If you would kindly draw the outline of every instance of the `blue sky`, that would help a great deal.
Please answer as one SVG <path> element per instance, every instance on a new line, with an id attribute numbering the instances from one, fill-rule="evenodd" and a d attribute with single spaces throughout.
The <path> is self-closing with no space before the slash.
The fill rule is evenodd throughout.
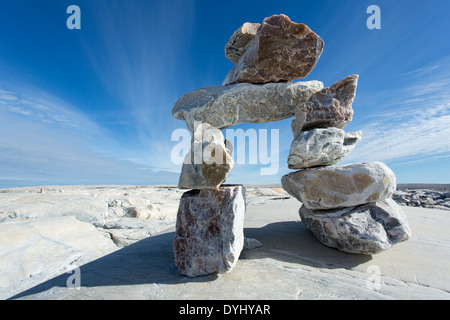
<path id="1" fill-rule="evenodd" d="M 170 110 L 179 97 L 192 90 L 221 83 L 233 65 L 224 55 L 224 47 L 233 31 L 245 22 L 260 22 L 267 16 L 284 13 L 294 21 L 306 24 L 325 40 L 325 49 L 315 69 L 305 80 L 320 80 L 327 86 L 351 74 L 360 74 L 353 122 L 346 127 L 346 131 L 363 130 L 363 140 L 341 164 L 382 160 L 393 169 L 400 183 L 450 183 L 450 36 L 450 0 L 417 1 L 413 0 L 270 1 L 154 0 L 16 0 L 1 2 L 0 7 L 0 187 L 88 184 L 129 184 L 133 185 L 176 184 L 181 167 L 171 162 L 171 150 L 177 143 L 170 140 L 173 130 L 186 127 L 184 122 L 172 118 Z M 279 129 L 280 138 L 279 171 L 276 175 L 264 176 L 259 172 L 262 165 L 236 165 L 227 182 L 248 184 L 279 183 L 281 176 L 289 172 L 286 161 L 292 139 L 290 120 L 254 126 L 244 124 L 236 128 Z M 81 30 L 68 30 L 66 8 L 73 3 L 81 8 Z M 368 30 L 366 8 L 373 3 L 381 8 L 381 30 Z"/>

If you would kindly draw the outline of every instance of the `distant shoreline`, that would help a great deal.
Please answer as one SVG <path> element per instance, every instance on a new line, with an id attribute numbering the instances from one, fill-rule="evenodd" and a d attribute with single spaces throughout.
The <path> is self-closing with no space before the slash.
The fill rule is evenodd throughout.
<path id="1" fill-rule="evenodd" d="M 412 189 L 425 189 L 439 191 L 450 191 L 450 184 L 437 184 L 427 183 L 429 184 L 421 183 L 423 184 L 417 183 L 412 183 L 408 184 L 399 184 L 397 185 L 397 189 L 401 190 Z M 282 188 L 281 184 L 272 184 L 268 185 L 244 185 L 245 187 L 252 188 Z"/>
<path id="2" fill-rule="evenodd" d="M 0 193 L 3 193 L 7 190 L 29 189 L 38 188 L 38 189 L 43 188 L 49 191 L 53 191 L 66 188 L 80 188 L 95 189 L 118 188 L 144 188 L 148 187 L 165 188 L 172 188 L 177 189 L 177 185 L 165 185 L 158 184 L 154 185 L 66 185 L 38 186 L 16 187 L 8 187 L 0 186 Z M 438 191 L 450 191 L 450 184 L 443 184 L 421 183 L 410 183 L 408 184 L 398 184 L 397 187 L 398 190 L 403 190 L 424 189 Z M 260 184 L 247 184 L 249 185 L 244 184 L 245 187 L 250 188 L 282 188 L 281 184 L 266 184 L 268 185 Z"/>
<path id="3" fill-rule="evenodd" d="M 432 190 L 439 191 L 450 191 L 450 184 L 398 184 L 397 189 L 400 190 L 422 189 Z"/>

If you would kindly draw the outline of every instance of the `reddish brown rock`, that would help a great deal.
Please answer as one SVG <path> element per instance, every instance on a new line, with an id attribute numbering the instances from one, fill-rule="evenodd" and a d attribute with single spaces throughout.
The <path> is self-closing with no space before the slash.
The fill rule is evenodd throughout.
<path id="1" fill-rule="evenodd" d="M 223 82 L 224 85 L 247 82 L 257 84 L 273 82 L 286 82 L 306 77 L 312 71 L 318 60 L 323 50 L 324 44 L 323 40 L 306 25 L 292 22 L 286 15 L 280 14 L 265 19 L 245 52 Z"/>
<path id="2" fill-rule="evenodd" d="M 337 82 L 330 87 L 323 89 L 312 96 L 309 101 L 300 105 L 296 111 L 296 118 L 292 124 L 292 129 L 295 137 L 301 131 L 308 131 L 317 128 L 321 128 L 334 127 L 342 129 L 352 121 L 354 112 L 352 105 L 356 96 L 356 92 L 359 75 L 351 75 Z"/>
<path id="3" fill-rule="evenodd" d="M 176 226 L 176 233 L 173 244 L 175 263 L 181 274 L 191 277 L 195 277 L 218 273 L 228 273 L 236 264 L 244 244 L 244 236 L 243 229 L 245 209 L 245 188 L 241 186 L 230 186 L 212 190 L 193 190 L 186 193 L 181 197 Z"/>

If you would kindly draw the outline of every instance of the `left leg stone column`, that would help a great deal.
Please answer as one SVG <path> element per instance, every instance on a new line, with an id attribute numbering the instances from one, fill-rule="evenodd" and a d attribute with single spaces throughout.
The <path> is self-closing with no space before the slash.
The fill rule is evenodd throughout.
<path id="1" fill-rule="evenodd" d="M 173 244 L 175 263 L 181 274 L 191 277 L 201 276 L 218 273 L 226 273 L 231 271 L 236 264 L 244 245 L 244 234 L 243 230 L 246 207 L 245 198 L 245 187 L 239 186 L 224 186 L 217 189 L 192 190 L 185 193 L 181 199 L 177 218 L 176 233 Z"/>

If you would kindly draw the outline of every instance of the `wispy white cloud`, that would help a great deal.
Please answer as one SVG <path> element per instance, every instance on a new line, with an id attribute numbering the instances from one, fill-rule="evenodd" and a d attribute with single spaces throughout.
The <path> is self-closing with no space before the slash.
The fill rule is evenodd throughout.
<path id="1" fill-rule="evenodd" d="M 151 1 L 135 4 L 128 1 L 123 2 L 97 1 L 89 4 L 97 25 L 93 32 L 97 32 L 98 42 L 85 43 L 85 52 L 98 77 L 100 83 L 120 106 L 127 120 L 127 136 L 130 146 L 122 155 L 122 159 L 163 170 L 179 172 L 181 168 L 173 164 L 170 157 L 172 148 L 171 135 L 173 130 L 185 127 L 183 122 L 172 119 L 170 110 L 180 94 L 177 90 L 181 70 L 184 66 L 186 45 L 188 46 L 193 26 L 194 3 L 190 0 L 179 1 Z"/>
<path id="2" fill-rule="evenodd" d="M 181 167 L 172 163 L 170 156 L 172 147 L 171 134 L 175 127 L 183 127 L 184 123 L 171 120 L 170 111 L 174 102 L 175 79 L 179 76 L 179 67 L 184 65 L 180 57 L 192 31 L 193 1 L 181 0 L 175 6 L 167 1 L 128 3 L 103 1 L 91 2 L 85 5 L 85 12 L 90 11 L 93 15 L 90 33 L 99 33 L 94 36 L 98 41 L 83 42 L 87 59 L 97 73 L 98 81 L 117 104 L 114 117 L 103 119 L 94 106 L 74 106 L 63 99 L 25 84 L 16 73 L 12 76 L 2 73 L 0 85 L 0 176 L 18 181 L 23 177 L 29 181 L 61 180 L 99 183 L 103 181 L 146 184 L 177 181 Z M 120 122 L 118 127 L 101 125 L 117 118 Z M 92 108 L 92 115 L 86 112 Z"/>
<path id="3" fill-rule="evenodd" d="M 377 109 L 373 109 L 369 116 L 359 121 L 363 135 L 363 139 L 352 154 L 345 159 L 345 163 L 372 161 L 376 160 L 403 163 L 408 163 L 424 161 L 428 161 L 437 157 L 447 157 L 450 153 L 450 91 L 450 79 L 448 75 L 450 71 L 450 65 L 445 63 L 427 68 L 421 68 L 403 74 L 402 78 L 405 83 L 403 87 L 385 92 L 384 97 L 376 99 L 379 104 L 384 103 L 384 106 Z M 358 115 L 356 109 L 355 118 Z"/>
<path id="4" fill-rule="evenodd" d="M 397 114 L 395 117 L 386 116 L 375 121 L 363 128 L 364 137 L 355 151 L 345 160 L 350 161 L 369 161 L 373 160 L 388 161 L 407 159 L 420 156 L 425 158 L 439 154 L 450 152 L 450 146 L 449 142 L 450 132 L 450 104 L 445 105 L 439 105 L 433 108 L 429 108 L 425 111 L 407 112 L 401 116 Z"/>
<path id="5" fill-rule="evenodd" d="M 34 88 L 0 83 L 2 92 L 0 108 L 0 187 L 15 186 L 34 184 L 147 184 L 162 183 L 166 177 L 170 179 L 170 174 L 162 172 L 156 173 L 151 166 L 138 164 L 131 161 L 124 160 L 122 156 L 127 148 L 114 141 L 107 130 L 99 126 L 77 108 L 58 98 Z M 4 98 L 5 86 L 10 97 Z M 146 169 L 144 173 L 142 168 Z"/>
<path id="6" fill-rule="evenodd" d="M 5 101 L 13 101 L 17 100 L 17 97 L 9 94 L 0 94 L 0 100 Z"/>
<path id="7" fill-rule="evenodd" d="M 56 97 L 35 88 L 31 88 L 25 84 L 15 85 L 8 83 L 0 82 L 0 88 L 8 87 L 8 91 L 2 90 L 4 92 L 8 92 L 8 94 L 0 94 L 0 100 L 3 106 L 1 112 L 8 112 L 27 117 L 33 121 L 56 125 L 80 130 L 80 132 L 92 134 L 98 134 L 102 129 L 76 108 L 68 103 Z"/>

